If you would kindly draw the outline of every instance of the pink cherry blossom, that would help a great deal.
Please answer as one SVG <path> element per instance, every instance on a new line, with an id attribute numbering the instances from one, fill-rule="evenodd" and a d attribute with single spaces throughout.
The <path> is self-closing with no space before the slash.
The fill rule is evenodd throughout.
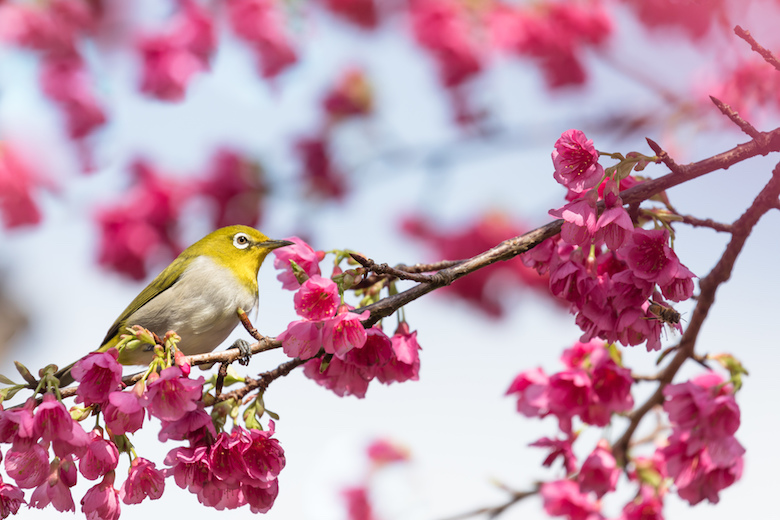
<path id="1" fill-rule="evenodd" d="M 191 447 L 181 447 L 173 449 L 167 454 L 164 460 L 165 464 L 170 467 L 166 469 L 166 476 L 173 474 L 175 482 L 180 488 L 187 489 L 193 493 L 199 492 L 208 481 L 212 478 L 210 469 L 209 450 L 207 446 L 200 445 Z"/>
<path id="2" fill-rule="evenodd" d="M 58 462 L 56 460 L 51 463 L 49 478 L 35 489 L 30 499 L 30 507 L 42 509 L 50 504 L 58 511 L 62 512 L 67 511 L 71 511 L 75 512 L 75 507 L 70 488 L 76 485 L 77 473 L 74 461 L 68 457 Z"/>
<path id="3" fill-rule="evenodd" d="M 573 450 L 573 443 L 576 439 L 578 435 L 574 434 L 562 439 L 555 439 L 544 437 L 528 445 L 543 448 L 550 448 L 551 450 L 548 456 L 543 462 L 543 466 L 550 467 L 558 457 L 562 458 L 564 467 L 568 476 L 577 470 L 577 460 Z"/>
<path id="4" fill-rule="evenodd" d="M 561 232 L 561 238 L 566 242 L 570 244 L 581 246 L 589 245 L 597 229 L 597 224 L 596 201 L 597 195 L 595 191 L 589 191 L 586 196 L 575 200 L 556 210 L 551 210 L 548 212 L 551 216 L 564 219 Z"/>
<path id="5" fill-rule="evenodd" d="M 127 479 L 125 480 L 120 489 L 119 496 L 125 504 L 136 504 L 142 502 L 147 496 L 152 500 L 159 499 L 162 495 L 164 490 L 165 484 L 163 472 L 157 469 L 154 463 L 140 457 L 136 457 L 132 462 Z"/>
<path id="6" fill-rule="evenodd" d="M 363 347 L 367 338 L 367 333 L 360 320 L 369 319 L 370 313 L 366 311 L 360 314 L 356 314 L 345 308 L 340 308 L 337 315 L 324 321 L 323 333 L 323 347 L 327 353 L 333 354 L 337 357 L 343 359 L 346 354 L 354 349 L 359 349 Z"/>
<path id="7" fill-rule="evenodd" d="M 56 439 L 69 440 L 73 435 L 73 430 L 72 426 L 74 422 L 65 406 L 52 393 L 48 392 L 43 397 L 42 403 L 36 409 L 34 420 L 34 429 L 36 438 L 42 438 L 44 442 L 50 442 Z"/>
<path id="8" fill-rule="evenodd" d="M 226 4 L 231 27 L 238 37 L 245 41 L 255 53 L 263 76 L 269 78 L 276 76 L 298 60 L 284 27 L 284 22 L 280 9 L 283 7 L 274 0 L 229 0 Z"/>
<path id="9" fill-rule="evenodd" d="M 0 443 L 14 443 L 18 440 L 25 440 L 32 441 L 38 438 L 35 434 L 34 420 L 33 411 L 36 405 L 35 399 L 31 398 L 26 401 L 24 406 L 7 410 L 0 410 Z"/>
<path id="10" fill-rule="evenodd" d="M 140 429 L 143 424 L 145 412 L 137 396 L 134 392 L 117 392 L 109 393 L 108 399 L 108 403 L 103 406 L 103 414 L 107 427 L 112 435 L 122 435 L 126 433 L 132 433 Z"/>
<path id="11" fill-rule="evenodd" d="M 611 357 L 606 347 L 594 351 L 591 355 L 591 367 L 590 371 L 592 382 L 590 401 L 586 414 L 583 418 L 587 423 L 605 427 L 609 422 L 612 414 L 632 410 L 634 402 L 631 393 L 631 388 L 634 382 L 629 369 L 618 365 Z"/>
<path id="12" fill-rule="evenodd" d="M 313 359 L 304 364 L 304 375 L 313 380 L 318 384 L 332 391 L 341 397 L 348 395 L 353 395 L 359 398 L 364 398 L 368 387 L 369 381 L 363 374 L 359 367 L 346 362 L 336 357 L 333 357 L 325 370 L 321 371 L 321 359 Z"/>
<path id="13" fill-rule="evenodd" d="M 11 449 L 6 452 L 4 462 L 6 471 L 9 477 L 13 479 L 20 488 L 29 488 L 36 487 L 45 481 L 50 471 L 50 467 L 48 453 L 43 447 L 36 443 L 32 443 L 28 442 L 15 443 Z"/>
<path id="14" fill-rule="evenodd" d="M 323 344 L 322 333 L 323 324 L 320 322 L 305 320 L 298 320 L 290 323 L 285 331 L 278 335 L 277 339 L 282 342 L 283 351 L 290 357 L 295 358 L 308 359 L 316 355 L 319 351 Z"/>
<path id="15" fill-rule="evenodd" d="M 89 435 L 82 427 L 80 423 L 74 420 L 69 424 L 69 436 L 63 431 L 59 438 L 52 439 L 52 449 L 55 455 L 62 458 L 69 456 L 80 457 L 84 454 L 90 439 Z"/>
<path id="16" fill-rule="evenodd" d="M 275 422 L 270 420 L 268 430 L 262 430 L 252 429 L 248 431 L 251 443 L 243 453 L 248 479 L 242 482 L 265 488 L 278 477 L 281 471 L 285 467 L 286 461 L 283 449 L 277 439 L 272 438 L 275 432 Z"/>
<path id="17" fill-rule="evenodd" d="M 315 274 L 307 279 L 296 293 L 294 297 L 294 301 L 296 312 L 302 317 L 309 320 L 322 320 L 334 316 L 340 303 L 340 299 L 338 287 L 334 281 Z"/>
<path id="18" fill-rule="evenodd" d="M 594 350 L 603 349 L 604 347 L 604 341 L 592 340 L 585 343 L 578 341 L 570 348 L 564 350 L 560 359 L 568 368 L 582 368 L 584 364 Z"/>
<path id="19" fill-rule="evenodd" d="M 393 354 L 388 362 L 382 367 L 378 369 L 377 378 L 381 383 L 402 382 L 409 380 L 415 381 L 419 379 L 419 372 L 420 366 L 419 351 L 421 348 L 416 338 L 417 332 L 411 332 L 407 322 L 401 322 L 391 339 L 391 346 Z"/>
<path id="20" fill-rule="evenodd" d="M 670 284 L 678 271 L 679 263 L 677 256 L 669 246 L 669 232 L 665 229 L 647 230 L 635 228 L 629 239 L 620 251 L 630 268 L 638 278 L 650 281 L 662 286 Z"/>
<path id="21" fill-rule="evenodd" d="M 241 483 L 247 476 L 247 465 L 244 454 L 253 442 L 247 431 L 239 427 L 235 427 L 231 433 L 220 432 L 211 446 L 209 457 L 209 466 L 214 476 L 227 486 L 234 487 Z"/>
<path id="22" fill-rule="evenodd" d="M 88 520 L 118 520 L 120 513 L 120 506 L 119 493 L 114 487 L 114 472 L 112 471 L 105 475 L 102 481 L 88 490 L 87 491 L 81 501 L 82 510 Z"/>
<path id="23" fill-rule="evenodd" d="M 654 488 L 643 484 L 640 489 L 640 493 L 632 500 L 625 505 L 618 520 L 664 520 L 663 511 L 663 501 Z"/>
<path id="24" fill-rule="evenodd" d="M 615 490 L 620 471 L 617 465 L 611 450 L 607 442 L 602 439 L 593 451 L 586 459 L 583 464 L 577 479 L 582 493 L 594 492 L 599 499 L 607 493 Z"/>
<path id="25" fill-rule="evenodd" d="M 10 515 L 16 515 L 21 505 L 22 504 L 26 504 L 23 491 L 14 485 L 3 482 L 0 478 L 0 518 L 6 518 Z"/>
<path id="26" fill-rule="evenodd" d="M 590 377 L 583 370 L 569 369 L 554 374 L 549 378 L 548 395 L 550 412 L 558 417 L 562 431 L 567 432 L 571 431 L 571 419 L 576 415 L 582 416 L 586 412 L 592 390 Z"/>
<path id="27" fill-rule="evenodd" d="M 582 192 L 597 185 L 604 175 L 604 169 L 598 162 L 599 154 L 595 149 L 592 140 L 587 139 L 584 133 L 579 130 L 574 129 L 565 131 L 555 143 L 555 150 L 551 153 L 555 169 L 554 174 L 555 180 L 575 192 Z"/>
<path id="28" fill-rule="evenodd" d="M 254 486 L 247 484 L 242 484 L 241 489 L 241 493 L 250 507 L 250 511 L 255 514 L 263 514 L 269 511 L 273 505 L 279 491 L 278 486 L 278 481 L 275 480 L 268 483 L 267 487 Z"/>
<path id="29" fill-rule="evenodd" d="M 539 368 L 535 368 L 521 373 L 514 380 L 507 391 L 506 395 L 518 394 L 517 411 L 528 417 L 543 417 L 549 413 L 549 377 Z"/>
<path id="30" fill-rule="evenodd" d="M 160 372 L 160 377 L 148 385 L 146 393 L 142 396 L 142 402 L 152 415 L 162 420 L 171 421 L 177 421 L 182 418 L 184 414 L 197 408 L 196 402 L 201 398 L 202 393 L 203 377 L 194 380 L 184 377 L 180 368 L 176 366 L 172 366 Z"/>
<path id="31" fill-rule="evenodd" d="M 105 403 L 108 399 L 110 393 L 119 388 L 122 378 L 122 366 L 117 362 L 118 352 L 114 347 L 106 352 L 94 352 L 76 362 L 71 371 L 73 378 L 80 383 L 77 389 L 77 402 L 83 402 L 85 406 Z"/>
<path id="32" fill-rule="evenodd" d="M 205 411 L 202 402 L 198 402 L 195 410 L 187 411 L 178 421 L 162 421 L 162 426 L 158 435 L 159 442 L 165 442 L 170 439 L 177 440 L 191 440 L 205 435 L 215 437 L 217 434 L 210 414 Z"/>
<path id="33" fill-rule="evenodd" d="M 81 457 L 79 461 L 79 469 L 83 476 L 90 480 L 95 480 L 114 470 L 118 464 L 119 452 L 116 446 L 112 441 L 104 439 L 98 430 L 93 430 L 90 435 L 90 441 L 85 452 Z"/>
<path id="34" fill-rule="evenodd" d="M 686 300 L 692 296 L 694 288 L 693 279 L 695 276 L 688 268 L 681 263 L 679 263 L 676 271 L 673 276 L 672 280 L 667 284 L 661 286 L 661 290 L 664 297 L 670 300 L 678 302 Z"/>
<path id="35" fill-rule="evenodd" d="M 598 219 L 596 226 L 595 241 L 603 240 L 609 250 L 616 251 L 626 243 L 634 229 L 633 223 L 625 208 L 623 207 L 621 198 L 613 192 L 608 192 L 606 196 L 606 207 Z"/>
<path id="36" fill-rule="evenodd" d="M 544 483 L 540 486 L 540 493 L 542 497 L 544 509 L 549 516 L 565 516 L 570 520 L 594 520 L 601 519 L 600 510 L 600 503 L 592 501 L 588 496 L 580 492 L 578 484 L 570 480 L 560 480 Z"/>
<path id="37" fill-rule="evenodd" d="M 274 268 L 284 270 L 277 277 L 284 289 L 292 290 L 296 290 L 301 286 L 293 272 L 291 265 L 291 260 L 309 277 L 320 274 L 319 263 L 325 256 L 325 251 L 316 251 L 309 245 L 301 239 L 296 236 L 292 236 L 285 239 L 293 242 L 293 245 L 277 249 L 272 252 L 275 256 L 274 263 Z"/>

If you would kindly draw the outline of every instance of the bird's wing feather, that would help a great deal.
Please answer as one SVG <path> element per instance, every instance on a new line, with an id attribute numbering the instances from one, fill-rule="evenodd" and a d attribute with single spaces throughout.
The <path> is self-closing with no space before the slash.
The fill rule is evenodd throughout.
<path id="1" fill-rule="evenodd" d="M 180 255 L 153 280 L 128 306 L 121 314 L 109 329 L 101 345 L 100 352 L 105 348 L 114 337 L 118 335 L 120 331 L 126 324 L 129 317 L 150 301 L 172 287 L 178 281 L 188 265 L 191 261 L 193 257 L 185 252 Z"/>

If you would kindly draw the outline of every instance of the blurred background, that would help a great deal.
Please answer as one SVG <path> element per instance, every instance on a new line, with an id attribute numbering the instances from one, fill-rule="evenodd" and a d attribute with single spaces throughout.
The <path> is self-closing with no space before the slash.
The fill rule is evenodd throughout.
<path id="1" fill-rule="evenodd" d="M 0 3 L 0 202 L 0 324 L 1 372 L 15 380 L 14 359 L 35 371 L 49 363 L 63 365 L 97 347 L 111 323 L 148 281 L 186 246 L 220 225 L 246 223 L 275 238 L 299 235 L 318 249 L 350 248 L 389 265 L 466 257 L 549 221 L 548 210 L 562 206 L 565 190 L 552 179 L 553 142 L 568 128 L 582 129 L 601 151 L 651 153 L 643 137 L 653 138 L 680 163 L 701 160 L 748 140 L 707 99 L 719 96 L 763 131 L 778 127 L 779 76 L 731 31 L 739 23 L 769 49 L 780 50 L 777 1 L 564 1 L 552 2 L 324 0 L 310 1 L 68 1 Z M 420 381 L 388 386 L 372 384 L 365 399 L 339 398 L 296 372 L 270 385 L 265 405 L 280 415 L 276 431 L 288 458 L 270 519 L 349 519 L 342 489 L 368 482 L 376 520 L 446 518 L 507 500 L 502 486 L 519 491 L 560 475 L 560 467 L 541 468 L 546 452 L 526 445 L 558 430 L 553 418 L 533 421 L 519 415 L 505 392 L 516 373 L 537 366 L 559 371 L 558 356 L 581 336 L 567 310 L 520 275 L 510 261 L 471 283 L 468 278 L 409 305 L 405 314 L 422 347 Z M 779 350 L 776 329 L 780 218 L 772 211 L 757 225 L 700 334 L 697 353 L 732 352 L 751 372 L 738 396 L 743 421 L 736 436 L 747 449 L 743 479 L 721 494 L 721 503 L 693 506 L 671 496 L 665 517 L 715 520 L 747 515 L 762 518 L 772 511 L 780 456 L 776 447 Z M 768 179 L 777 158 L 755 158 L 672 189 L 667 196 L 681 213 L 728 223 L 739 217 Z M 291 292 L 282 290 L 270 263 L 260 273 L 261 303 L 253 322 L 263 334 L 277 335 L 295 318 Z M 728 236 L 677 225 L 675 251 L 697 276 L 705 276 L 723 252 Z M 170 480 L 162 500 L 123 507 L 123 518 L 171 514 L 244 518 L 249 510 L 213 512 Z M 408 450 L 409 461 L 372 467 L 364 450 L 376 438 L 387 438 Z M 159 465 L 172 446 L 158 444 L 154 427 L 137 438 L 138 451 Z M 651 374 L 657 356 L 640 347 L 623 349 L 627 367 Z M 502 518 L 547 518 L 536 496 L 503 513 Z M 615 518 L 634 491 L 628 486 L 604 500 L 604 516 Z M 246 374 L 269 370 L 285 360 L 281 351 L 254 357 Z M 594 428 L 583 433 L 574 450 L 582 461 L 603 432 Z M 50 518 L 52 510 L 24 510 L 25 518 Z M 654 388 L 639 385 L 634 397 L 639 404 Z M 618 421 L 603 435 L 618 438 L 625 425 Z M 685 365 L 679 382 L 704 370 Z M 653 164 L 643 173 L 654 178 L 668 171 Z M 689 301 L 677 307 L 684 317 L 692 308 Z"/>

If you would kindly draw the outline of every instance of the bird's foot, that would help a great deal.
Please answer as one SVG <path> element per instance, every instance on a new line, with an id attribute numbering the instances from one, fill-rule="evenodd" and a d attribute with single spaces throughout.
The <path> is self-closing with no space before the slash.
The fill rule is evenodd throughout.
<path id="1" fill-rule="evenodd" d="M 244 366 L 248 365 L 252 355 L 251 344 L 247 341 L 243 339 L 238 339 L 229 347 L 232 349 L 238 349 L 242 356 L 238 358 L 239 363 Z"/>

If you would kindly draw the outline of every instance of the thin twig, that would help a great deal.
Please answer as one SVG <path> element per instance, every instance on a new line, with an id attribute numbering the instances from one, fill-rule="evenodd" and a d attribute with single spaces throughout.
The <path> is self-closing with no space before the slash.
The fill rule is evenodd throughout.
<path id="1" fill-rule="evenodd" d="M 711 100 L 721 112 L 725 115 L 745 133 L 754 139 L 761 135 L 759 131 L 743 118 L 729 105 L 715 97 L 710 95 Z"/>
<path id="2" fill-rule="evenodd" d="M 524 499 L 539 493 L 539 488 L 537 485 L 537 488 L 529 491 L 516 491 L 511 493 L 510 499 L 506 502 L 497 506 L 489 506 L 468 512 L 445 518 L 444 520 L 461 520 L 478 516 L 485 515 L 489 519 L 496 518 L 506 510 Z"/>
<path id="3" fill-rule="evenodd" d="M 705 227 L 710 228 L 718 232 L 732 233 L 732 225 L 716 222 L 710 219 L 701 219 L 687 215 L 681 215 L 682 219 L 682 222 L 695 227 Z"/>
<path id="4" fill-rule="evenodd" d="M 735 34 L 751 45 L 751 49 L 761 55 L 766 62 L 770 64 L 780 72 L 780 62 L 770 51 L 759 44 L 752 36 L 749 31 L 744 30 L 741 26 L 737 25 L 734 29 Z"/>
<path id="5" fill-rule="evenodd" d="M 761 217 L 771 209 L 780 195 L 780 162 L 773 171 L 772 177 L 745 212 L 732 225 L 732 237 L 720 259 L 707 276 L 700 280 L 700 291 L 697 304 L 673 358 L 661 373 L 659 379 L 660 383 L 653 395 L 629 415 L 630 423 L 620 438 L 613 446 L 613 454 L 620 464 L 625 464 L 630 441 L 640 421 L 654 406 L 662 404 L 664 400 L 663 391 L 666 385 L 670 384 L 686 359 L 693 359 L 704 365 L 704 358 L 696 355 L 694 350 L 699 333 L 713 303 L 717 289 L 730 278 L 736 260 L 741 252 L 748 237 Z"/>

